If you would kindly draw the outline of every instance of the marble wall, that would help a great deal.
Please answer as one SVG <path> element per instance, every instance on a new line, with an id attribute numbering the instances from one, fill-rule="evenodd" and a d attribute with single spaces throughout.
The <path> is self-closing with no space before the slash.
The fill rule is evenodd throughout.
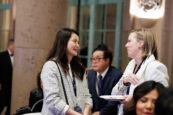
<path id="1" fill-rule="evenodd" d="M 168 67 L 168 71 L 170 78 L 170 85 L 173 86 L 173 50 L 172 52 L 173 46 L 173 22 L 172 24 L 173 16 L 173 9 L 172 4 L 173 6 L 173 1 L 171 0 L 166 0 L 165 14 L 163 20 L 162 36 L 160 37 L 162 37 L 161 44 L 161 54 L 160 56 L 163 63 Z"/>
<path id="2" fill-rule="evenodd" d="M 15 112 L 19 107 L 28 105 L 29 95 L 30 91 L 35 88 L 36 88 L 36 81 L 37 73 L 41 70 L 42 66 L 51 47 L 55 38 L 56 32 L 60 29 L 67 26 L 67 22 L 68 0 L 16 0 L 16 13 L 15 36 L 15 54 L 14 61 L 13 78 L 12 91 L 12 95 L 11 114 L 14 114 Z"/>

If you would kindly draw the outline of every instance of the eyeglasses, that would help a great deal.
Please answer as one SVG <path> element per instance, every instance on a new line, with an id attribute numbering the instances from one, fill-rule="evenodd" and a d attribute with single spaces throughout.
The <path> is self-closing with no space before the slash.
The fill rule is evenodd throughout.
<path id="1" fill-rule="evenodd" d="M 90 58 L 91 62 L 95 61 L 98 62 L 102 59 L 105 59 L 103 58 Z"/>

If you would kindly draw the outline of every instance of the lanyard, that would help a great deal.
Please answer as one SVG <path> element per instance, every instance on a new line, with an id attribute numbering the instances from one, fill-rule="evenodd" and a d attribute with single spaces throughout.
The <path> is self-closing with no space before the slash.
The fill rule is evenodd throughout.
<path id="1" fill-rule="evenodd" d="M 142 64 L 144 61 L 142 61 L 138 67 L 135 73 L 135 69 L 137 65 L 135 67 L 133 73 L 136 74 L 139 70 L 140 69 Z"/>
<path id="2" fill-rule="evenodd" d="M 76 86 L 76 82 L 75 79 L 73 72 L 72 73 L 72 81 L 74 93 L 75 96 L 77 96 Z"/>

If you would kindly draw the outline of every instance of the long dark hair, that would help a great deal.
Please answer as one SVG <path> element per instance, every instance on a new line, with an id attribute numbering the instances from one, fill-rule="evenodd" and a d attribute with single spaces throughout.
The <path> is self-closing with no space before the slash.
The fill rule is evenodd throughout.
<path id="1" fill-rule="evenodd" d="M 161 83 L 154 81 L 147 81 L 143 83 L 136 87 L 133 94 L 133 98 L 132 99 L 129 103 L 125 104 L 124 109 L 124 115 L 136 115 L 136 104 L 138 100 L 147 94 L 151 91 L 155 89 L 159 92 L 157 93 L 160 94 L 164 88 L 164 87 Z"/>
<path id="2" fill-rule="evenodd" d="M 67 74 L 69 69 L 68 64 L 67 54 L 66 53 L 67 49 L 67 45 L 70 38 L 73 33 L 77 34 L 78 36 L 78 34 L 75 30 L 67 28 L 65 28 L 61 29 L 61 30 L 57 32 L 56 38 L 53 46 L 47 58 L 47 60 L 53 60 L 53 59 L 60 64 L 65 74 L 66 76 Z M 85 69 L 81 62 L 81 61 L 78 56 L 74 56 L 72 59 L 71 63 L 70 63 L 73 74 L 74 72 L 75 77 L 77 77 L 82 80 L 83 80 L 83 77 Z"/>
<path id="3" fill-rule="evenodd" d="M 41 87 L 41 80 L 40 76 L 41 72 L 40 71 L 37 75 L 37 86 L 39 89 L 43 89 Z"/>
<path id="4" fill-rule="evenodd" d="M 165 90 L 161 93 L 156 101 L 155 106 L 155 114 L 158 115 L 172 115 L 173 113 L 173 87 L 168 87 L 170 88 L 163 89 Z"/>

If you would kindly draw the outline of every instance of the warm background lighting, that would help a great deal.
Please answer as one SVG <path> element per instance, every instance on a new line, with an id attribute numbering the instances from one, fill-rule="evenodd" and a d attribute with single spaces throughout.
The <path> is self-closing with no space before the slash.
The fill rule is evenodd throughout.
<path id="1" fill-rule="evenodd" d="M 137 17 L 142 18 L 153 19 L 157 19 L 163 17 L 164 13 L 165 4 L 165 0 L 130 0 L 130 13 L 131 15 L 135 15 Z"/>

